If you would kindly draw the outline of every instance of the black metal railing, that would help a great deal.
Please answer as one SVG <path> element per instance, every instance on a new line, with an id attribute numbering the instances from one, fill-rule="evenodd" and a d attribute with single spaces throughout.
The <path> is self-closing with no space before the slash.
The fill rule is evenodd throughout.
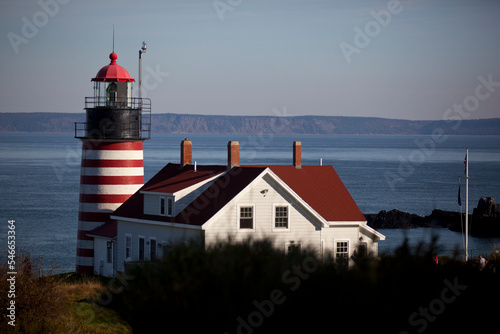
<path id="1" fill-rule="evenodd" d="M 103 99 L 90 97 L 85 98 L 85 107 L 87 110 L 87 116 L 92 110 L 92 115 L 100 114 L 101 108 L 103 114 L 102 118 L 99 117 L 97 126 L 95 123 L 89 123 L 89 117 L 86 122 L 75 122 L 75 138 L 84 139 L 138 139 L 142 140 L 151 138 L 151 101 L 147 98 L 129 98 L 102 105 Z M 111 111 L 117 113 L 131 111 L 136 113 L 140 112 L 140 118 L 125 118 L 119 121 L 114 121 L 104 115 Z"/>
<path id="2" fill-rule="evenodd" d="M 146 98 L 123 98 L 101 97 L 85 97 L 85 108 L 111 108 L 126 109 L 124 108 L 151 110 L 151 103 L 150 99 Z"/>

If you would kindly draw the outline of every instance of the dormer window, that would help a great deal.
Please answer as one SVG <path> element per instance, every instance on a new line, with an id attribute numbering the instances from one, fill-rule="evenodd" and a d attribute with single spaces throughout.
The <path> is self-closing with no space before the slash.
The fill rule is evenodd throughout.
<path id="1" fill-rule="evenodd" d="M 169 197 L 168 199 L 167 197 L 167 216 L 172 216 L 173 214 L 173 198 Z"/>
<path id="2" fill-rule="evenodd" d="M 164 216 L 165 215 L 166 199 L 165 197 L 160 197 L 160 215 Z"/>
<path id="3" fill-rule="evenodd" d="M 173 216 L 174 209 L 173 206 L 174 206 L 174 202 L 173 197 L 167 196 L 160 196 L 159 199 L 159 215 L 162 216 L 169 216 L 169 217 Z"/>

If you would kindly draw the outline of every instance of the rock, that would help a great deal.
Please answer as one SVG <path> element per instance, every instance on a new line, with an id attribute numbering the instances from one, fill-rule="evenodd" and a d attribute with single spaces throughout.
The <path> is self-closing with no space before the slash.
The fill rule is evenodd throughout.
<path id="1" fill-rule="evenodd" d="M 491 237 L 500 236 L 500 210 L 499 205 L 495 205 L 494 201 L 494 197 L 485 197 L 479 199 L 477 207 L 473 211 L 470 231 L 471 235 L 485 237 Z"/>
<path id="2" fill-rule="evenodd" d="M 479 199 L 477 207 L 473 210 L 473 215 L 475 218 L 479 218 L 484 216 L 489 217 L 494 217 L 496 212 L 496 207 L 494 201 L 494 197 L 485 197 Z"/>
<path id="3" fill-rule="evenodd" d="M 444 227 L 449 229 L 453 231 L 461 231 L 460 221 L 461 223 L 460 212 L 455 212 L 445 211 L 437 209 L 434 209 L 430 216 L 425 216 L 429 218 L 430 225 L 436 227 Z M 465 214 L 462 214 L 462 222 L 465 221 Z"/>
<path id="4" fill-rule="evenodd" d="M 453 212 L 436 209 L 428 216 L 421 216 L 394 209 L 390 211 L 383 210 L 376 214 L 366 214 L 367 224 L 375 229 L 386 228 L 401 228 L 432 227 L 442 227 L 459 232 L 463 231 L 465 227 L 465 213 L 460 217 L 460 212 Z M 473 214 L 469 216 L 469 221 L 470 235 L 480 237 L 500 237 L 500 205 L 495 205 L 493 197 L 485 197 L 479 199 L 477 207 L 473 210 Z"/>
<path id="5" fill-rule="evenodd" d="M 418 215 L 400 211 L 396 209 L 389 211 L 383 210 L 375 215 L 373 214 L 365 215 L 366 220 L 367 218 L 368 225 L 374 228 L 413 228 L 425 226 L 427 227 L 428 225 L 425 220 L 425 218 Z"/>

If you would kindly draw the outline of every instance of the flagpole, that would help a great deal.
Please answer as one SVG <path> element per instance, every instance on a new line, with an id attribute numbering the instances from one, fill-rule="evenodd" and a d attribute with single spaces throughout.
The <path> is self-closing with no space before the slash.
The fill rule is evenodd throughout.
<path id="1" fill-rule="evenodd" d="M 465 256 L 465 260 L 467 263 L 468 259 L 468 234 L 469 230 L 468 225 L 468 183 L 469 179 L 468 160 L 468 147 L 466 150 L 465 168 L 466 180 L 466 192 L 465 207 L 466 207 L 465 211 L 466 215 L 465 216 L 465 252 L 466 252 Z"/>

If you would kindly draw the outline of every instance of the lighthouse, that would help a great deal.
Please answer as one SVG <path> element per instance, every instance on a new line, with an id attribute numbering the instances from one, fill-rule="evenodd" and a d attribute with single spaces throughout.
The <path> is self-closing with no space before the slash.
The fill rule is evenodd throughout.
<path id="1" fill-rule="evenodd" d="M 75 123 L 75 138 L 82 140 L 82 150 L 76 260 L 76 274 L 92 274 L 94 266 L 94 239 L 87 234 L 109 222 L 111 213 L 116 209 L 141 187 L 144 183 L 143 152 L 143 141 L 150 138 L 151 128 L 151 103 L 149 99 L 132 97 L 132 84 L 134 80 L 125 68 L 117 64 L 117 54 L 113 51 L 109 56 L 110 63 L 99 70 L 96 76 L 92 78 L 94 95 L 85 99 L 86 121 L 81 123 Z M 114 259 L 116 246 L 112 240 L 108 244 L 108 250 Z"/>

